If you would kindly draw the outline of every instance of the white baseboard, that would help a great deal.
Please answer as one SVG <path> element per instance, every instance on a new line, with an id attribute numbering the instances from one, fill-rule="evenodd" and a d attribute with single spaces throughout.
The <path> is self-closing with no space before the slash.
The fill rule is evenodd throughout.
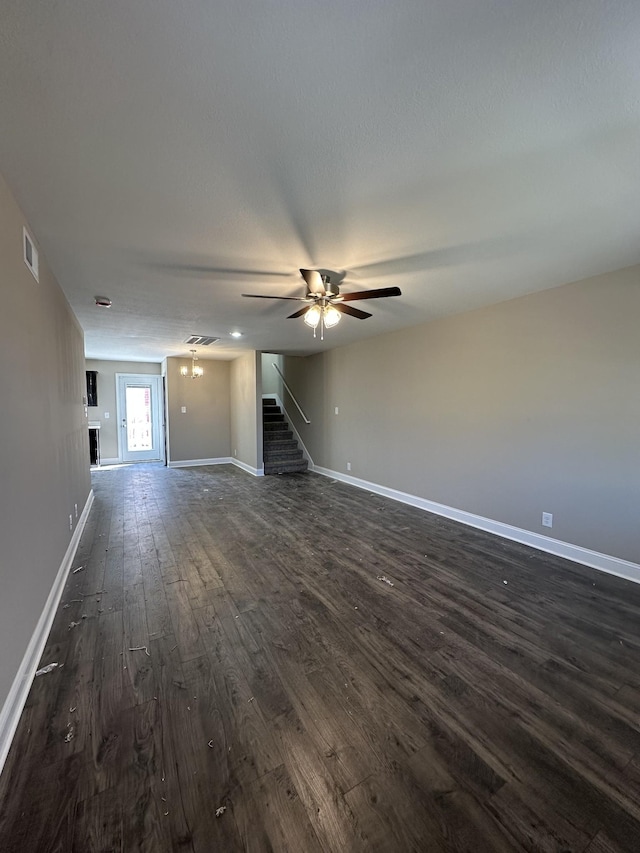
<path id="1" fill-rule="evenodd" d="M 71 566 L 94 499 L 94 493 L 91 489 L 48 596 L 43 610 L 40 616 L 6 700 L 0 711 L 0 774 L 3 768 L 39 662 L 43 653 Z"/>
<path id="2" fill-rule="evenodd" d="M 217 458 L 186 460 L 175 461 L 167 463 L 169 468 L 175 468 L 192 467 L 213 465 L 226 464 L 232 464 L 255 476 L 259 477 L 264 475 L 264 470 L 252 467 L 238 459 L 231 457 L 219 457 Z"/>
<path id="3" fill-rule="evenodd" d="M 100 458 L 100 462 L 98 467 L 108 465 L 113 465 L 120 464 L 123 462 L 117 457 L 113 458 Z"/>
<path id="4" fill-rule="evenodd" d="M 254 476 L 259 477 L 264 476 L 264 467 L 260 468 L 255 468 L 241 461 L 236 458 L 231 458 L 231 462 L 238 467 Z"/>
<path id="5" fill-rule="evenodd" d="M 171 461 L 167 463 L 169 468 L 175 468 L 192 467 L 213 465 L 226 464 L 231 464 L 234 460 L 230 457 L 218 457 L 216 458 L 197 459 L 185 460 Z"/>
<path id="6" fill-rule="evenodd" d="M 371 492 L 462 523 L 474 527 L 510 540 L 522 543 L 534 548 L 640 584 L 640 564 L 635 563 L 587 549 L 582 547 L 470 513 L 348 475 L 315 465 L 312 470 L 317 473 Z"/>

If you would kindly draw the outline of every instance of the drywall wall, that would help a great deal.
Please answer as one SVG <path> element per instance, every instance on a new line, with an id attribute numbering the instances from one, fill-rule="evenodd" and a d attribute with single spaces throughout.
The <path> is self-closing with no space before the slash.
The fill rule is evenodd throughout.
<path id="1" fill-rule="evenodd" d="M 633 267 L 344 347 L 304 359 L 285 357 L 285 376 L 311 418 L 311 426 L 295 421 L 316 465 L 345 473 L 349 462 L 353 476 L 632 562 L 640 562 L 640 445 L 637 437 L 640 420 L 640 267 Z M 541 512 L 553 512 L 553 529 L 541 526 Z"/>
<path id="2" fill-rule="evenodd" d="M 147 374 L 160 375 L 162 366 L 158 363 L 148 363 L 98 360 L 87 359 L 86 364 L 86 370 L 97 370 L 97 384 L 98 406 L 88 408 L 88 420 L 94 422 L 100 422 L 100 452 L 102 460 L 118 459 L 118 423 L 116 415 L 116 374 L 120 373 L 137 374 Z"/>
<path id="3" fill-rule="evenodd" d="M 281 372 L 283 369 L 283 362 L 284 358 L 281 354 L 265 353 L 261 353 L 262 396 L 276 395 L 283 401 L 283 393 L 284 389 L 281 377 L 274 368 L 272 364 L 276 364 Z"/>
<path id="4" fill-rule="evenodd" d="M 39 255 L 40 276 L 37 283 L 23 261 L 23 225 L 27 224 L 7 185 L 0 176 L 0 282 L 3 306 L 0 312 L 0 398 L 3 402 L 0 414 L 0 540 L 0 708 L 5 702 L 72 536 L 68 515 L 76 527 L 75 504 L 80 515 L 90 492 L 88 436 L 83 397 L 86 393 L 83 333 L 40 250 Z"/>
<path id="5" fill-rule="evenodd" d="M 168 434 L 168 463 L 205 459 L 216 459 L 230 456 L 230 362 L 220 360 L 203 360 L 200 362 L 205 374 L 199 379 L 186 378 L 180 375 L 180 367 L 185 364 L 191 369 L 191 359 L 171 357 L 165 361 L 167 422 Z"/>
<path id="6" fill-rule="evenodd" d="M 253 351 L 231 361 L 230 405 L 231 409 L 231 447 L 234 458 L 248 466 L 254 471 L 263 470 L 262 451 L 262 409 L 260 400 L 262 391 L 262 365 L 260 355 Z"/>

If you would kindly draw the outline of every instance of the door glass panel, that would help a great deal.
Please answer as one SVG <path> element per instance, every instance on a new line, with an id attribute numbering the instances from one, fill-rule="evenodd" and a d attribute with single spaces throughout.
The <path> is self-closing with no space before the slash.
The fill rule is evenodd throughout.
<path id="1" fill-rule="evenodd" d="M 128 452 L 149 450 L 153 449 L 150 391 L 150 386 L 126 386 L 126 393 L 127 447 Z"/>

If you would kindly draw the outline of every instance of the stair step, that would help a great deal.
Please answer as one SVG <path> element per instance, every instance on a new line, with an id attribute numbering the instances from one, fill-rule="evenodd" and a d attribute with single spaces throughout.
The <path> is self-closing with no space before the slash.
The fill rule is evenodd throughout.
<path id="1" fill-rule="evenodd" d="M 297 442 L 281 408 L 273 398 L 263 398 L 263 457 L 265 474 L 279 474 L 300 473 L 307 472 L 308 464 Z"/>
<path id="2" fill-rule="evenodd" d="M 271 446 L 271 444 L 279 444 L 283 442 L 293 441 L 297 444 L 293 438 L 293 434 L 291 430 L 268 430 L 263 433 L 264 446 Z"/>
<path id="3" fill-rule="evenodd" d="M 265 463 L 264 471 L 265 475 L 270 474 L 280 474 L 304 472 L 307 471 L 308 464 L 306 460 L 295 460 L 293 461 L 281 462 L 269 464 Z"/>
<path id="4" fill-rule="evenodd" d="M 280 449 L 272 450 L 265 450 L 264 455 L 264 463 L 270 463 L 291 460 L 302 460 L 303 456 L 302 451 L 298 448 L 284 450 Z"/>
<path id="5" fill-rule="evenodd" d="M 263 446 L 265 451 L 282 450 L 294 450 L 298 448 L 298 444 L 296 440 L 291 437 L 287 438 L 279 438 L 284 435 L 284 432 L 273 432 L 273 431 L 266 434 Z"/>

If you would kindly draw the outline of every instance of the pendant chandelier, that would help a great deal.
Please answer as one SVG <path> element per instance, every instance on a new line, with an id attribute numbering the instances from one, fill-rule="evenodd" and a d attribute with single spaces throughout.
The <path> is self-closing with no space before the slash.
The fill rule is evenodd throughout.
<path id="1" fill-rule="evenodd" d="M 202 378 L 204 372 L 202 367 L 196 364 L 198 360 L 195 349 L 189 350 L 192 354 L 192 359 L 191 372 L 189 372 L 189 368 L 185 365 L 181 366 L 180 371 L 181 376 L 192 379 Z"/>

